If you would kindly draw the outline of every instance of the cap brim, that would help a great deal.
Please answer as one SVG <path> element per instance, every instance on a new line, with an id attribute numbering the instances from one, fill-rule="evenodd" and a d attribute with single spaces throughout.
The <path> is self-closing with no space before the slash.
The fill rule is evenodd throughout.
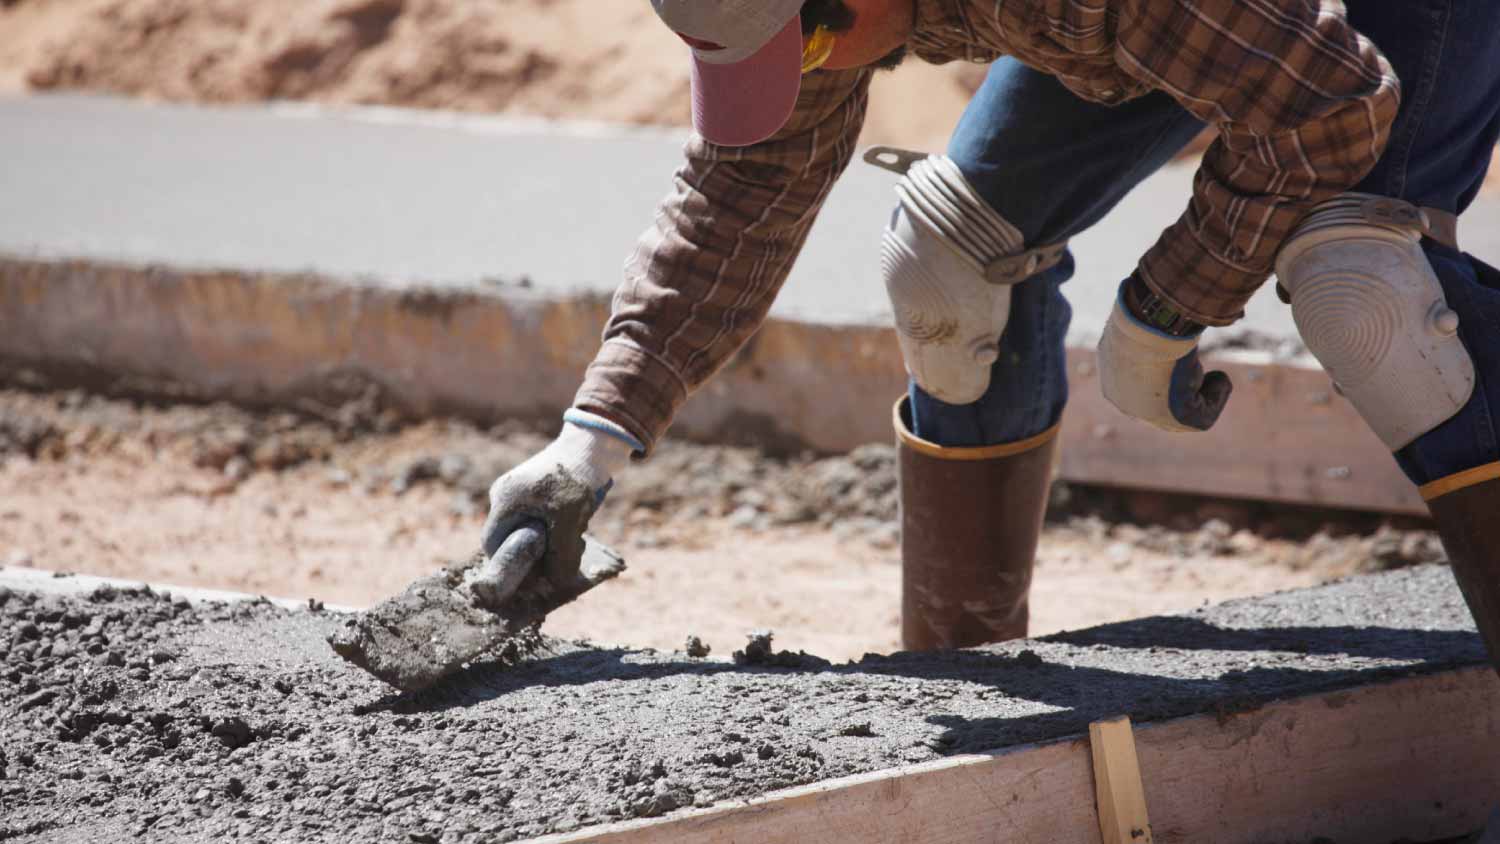
<path id="1" fill-rule="evenodd" d="M 699 134 L 713 143 L 731 146 L 745 146 L 765 140 L 782 128 L 791 114 L 800 89 L 802 42 L 800 16 L 794 16 L 787 26 L 762 48 L 748 58 L 734 64 L 714 64 L 694 57 L 692 61 L 692 92 L 694 125 Z"/>

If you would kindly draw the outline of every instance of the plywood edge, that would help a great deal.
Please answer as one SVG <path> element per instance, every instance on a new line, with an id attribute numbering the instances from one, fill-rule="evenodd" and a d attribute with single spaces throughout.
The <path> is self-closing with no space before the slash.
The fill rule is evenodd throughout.
<path id="1" fill-rule="evenodd" d="M 1430 841 L 1462 836 L 1478 828 L 1500 799 L 1500 679 L 1489 665 L 1475 666 L 1288 700 L 1250 711 L 1210 717 L 1207 724 L 1184 720 L 1163 722 L 1136 732 L 1137 748 L 1156 841 L 1249 844 L 1268 841 Z"/>
<path id="2" fill-rule="evenodd" d="M 1055 801 L 1055 796 L 1077 793 L 1091 788 L 1087 742 L 1075 736 L 986 754 L 973 754 L 899 768 L 845 777 L 774 792 L 763 797 L 681 812 L 662 819 L 631 821 L 535 839 L 536 844 L 635 844 L 754 841 L 758 844 L 794 844 L 811 840 L 823 842 L 958 842 L 1000 832 L 1006 840 L 1034 840 L 1054 832 L 1064 840 L 1099 844 L 1092 806 Z M 1058 802 L 1046 811 L 1038 810 L 1041 801 Z M 931 826 L 940 806 L 944 820 Z"/>
<path id="3" fill-rule="evenodd" d="M 1336 831 L 1417 828 L 1439 837 L 1467 832 L 1500 795 L 1500 681 L 1488 666 L 1474 666 L 1338 691 L 1281 700 L 1236 715 L 1200 714 L 1136 727 L 1141 773 L 1157 842 L 1308 840 Z M 832 780 L 655 819 L 628 821 L 532 839 L 533 844 L 725 844 L 729 842 L 859 842 L 1014 840 L 1100 841 L 1089 745 L 1084 735 L 1054 741 Z M 1438 782 L 1449 788 L 1441 807 L 1414 819 L 1409 802 L 1416 787 Z M 1296 745 L 1322 755 L 1321 764 L 1310 764 Z M 1298 838 L 1283 833 L 1327 830 Z M 1247 769 L 1255 786 L 1245 786 Z"/>
<path id="4" fill-rule="evenodd" d="M 903 784 L 929 777 L 944 781 L 969 777 L 975 769 L 1010 757 L 1032 763 L 1035 752 L 1049 756 L 1087 753 L 1076 737 L 1058 742 L 1027 745 L 992 754 L 969 754 L 925 763 L 855 775 L 779 790 L 755 799 L 725 801 L 710 807 L 676 812 L 666 817 L 620 822 L 599 827 L 525 840 L 531 844 L 581 844 L 588 841 L 603 844 L 668 841 L 674 842 L 735 840 L 756 828 L 756 841 L 766 841 L 764 825 L 773 819 L 815 814 L 822 815 L 827 804 L 864 804 L 867 791 L 888 797 Z"/>
<path id="5" fill-rule="evenodd" d="M 1097 353 L 1090 349 L 1068 348 L 1070 401 L 1064 415 L 1060 443 L 1062 479 L 1081 483 L 1425 516 L 1428 512 L 1415 486 L 1404 476 L 1395 460 L 1346 399 L 1338 395 L 1325 371 L 1304 361 L 1278 359 L 1259 353 L 1228 353 L 1205 360 L 1205 367 L 1225 371 L 1235 386 L 1229 404 L 1213 430 L 1203 433 L 1168 433 L 1124 416 L 1103 397 L 1097 373 Z"/>

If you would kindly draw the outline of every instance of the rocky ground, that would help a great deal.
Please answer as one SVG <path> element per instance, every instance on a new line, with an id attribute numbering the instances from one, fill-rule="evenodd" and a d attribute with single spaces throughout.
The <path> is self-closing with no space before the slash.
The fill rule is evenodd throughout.
<path id="1" fill-rule="evenodd" d="M 1206 711 L 1227 717 L 1270 700 L 1484 661 L 1449 572 L 1430 565 L 1318 589 L 1242 601 L 1190 613 L 965 652 L 871 656 L 842 665 L 756 643 L 729 660 L 555 642 L 544 656 L 515 668 L 482 665 L 427 693 L 399 696 L 334 657 L 322 639 L 340 620 L 317 606 L 290 612 L 265 603 L 192 605 L 170 594 L 102 588 L 71 598 L 0 589 L 0 806 L 0 841 L 34 842 L 253 840 L 438 842 L 502 841 L 747 796 L 794 785 L 1078 733 L 1096 718 L 1128 711 L 1138 722 Z"/>
<path id="2" fill-rule="evenodd" d="M 548 435 L 510 425 L 484 430 L 454 419 L 405 422 L 367 402 L 295 412 L 254 412 L 224 405 L 158 404 L 16 385 L 0 391 L 0 563 L 362 605 L 395 593 L 411 580 L 474 551 L 486 509 L 488 483 L 546 443 Z M 629 645 L 672 648 L 690 628 L 722 654 L 753 626 L 773 625 L 789 645 L 841 658 L 896 648 L 899 578 L 893 448 L 869 445 L 845 456 L 772 458 L 753 450 L 668 442 L 658 456 L 623 475 L 592 528 L 627 555 L 630 572 L 553 617 L 554 632 Z M 1339 512 L 1057 485 L 1039 556 L 1033 604 L 1033 631 L 1046 632 L 1189 608 L 1211 601 L 1322 582 L 1346 574 L 1443 559 L 1440 543 L 1421 523 Z"/>

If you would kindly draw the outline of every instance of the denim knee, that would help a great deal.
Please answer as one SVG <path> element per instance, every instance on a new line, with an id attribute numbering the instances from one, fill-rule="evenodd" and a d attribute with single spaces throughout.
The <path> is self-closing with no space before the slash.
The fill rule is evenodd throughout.
<path id="1" fill-rule="evenodd" d="M 1073 274 L 1073 260 L 1070 252 L 1056 267 L 1015 285 L 1009 321 L 1000 341 L 1000 355 L 991 368 L 991 383 L 981 399 L 969 405 L 949 405 L 927 394 L 914 381 L 909 384 L 913 434 L 931 442 L 948 447 L 976 447 L 1014 442 L 1040 434 L 1057 424 L 1068 397 L 1064 343 L 1071 318 L 1071 309 L 1059 287 Z"/>
<path id="2" fill-rule="evenodd" d="M 1053 77 L 1005 57 L 994 63 L 983 85 L 971 100 L 950 141 L 948 153 L 980 195 L 1023 234 L 1028 248 L 1067 240 L 1097 222 L 1137 184 L 1162 166 L 1201 131 L 1204 125 L 1161 91 L 1113 107 L 1083 100 Z"/>
<path id="3" fill-rule="evenodd" d="M 1500 438 L 1497 434 L 1497 422 L 1500 418 L 1500 271 L 1478 260 L 1445 247 L 1432 246 L 1427 251 L 1443 287 L 1449 307 L 1460 315 L 1460 336 L 1474 363 L 1476 378 L 1474 394 L 1458 414 L 1396 453 L 1396 459 L 1405 473 L 1418 486 L 1481 465 L 1500 461 Z"/>
<path id="4" fill-rule="evenodd" d="M 1054 78 L 1008 58 L 997 61 L 967 109 L 950 143 L 949 154 L 975 189 L 1000 215 L 1021 231 L 1029 248 L 1057 242 L 1080 232 L 1099 219 L 1138 182 L 1157 169 L 1198 133 L 1203 125 L 1164 94 L 1154 94 L 1114 107 L 1081 100 Z M 914 382 L 910 387 L 913 434 L 946 447 L 975 447 L 1013 442 L 1034 436 L 1056 425 L 1068 398 L 1064 344 L 1072 312 L 1059 287 L 1074 273 L 1073 257 L 1068 253 L 1060 264 L 1017 285 L 988 391 L 973 405 L 951 406 L 928 395 Z"/>

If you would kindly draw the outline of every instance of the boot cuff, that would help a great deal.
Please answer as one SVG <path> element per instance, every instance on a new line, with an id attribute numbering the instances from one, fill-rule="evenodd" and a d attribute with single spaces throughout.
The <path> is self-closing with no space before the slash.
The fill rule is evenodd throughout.
<path id="1" fill-rule="evenodd" d="M 1475 485 L 1500 478 L 1500 462 L 1483 465 L 1435 480 L 1419 487 L 1419 493 L 1425 501 L 1430 502 L 1448 494 Z"/>
<path id="2" fill-rule="evenodd" d="M 1031 451 L 1054 440 L 1060 430 L 1061 422 L 1038 435 L 1014 442 L 976 447 L 954 447 L 944 446 L 920 438 L 911 431 L 909 396 L 902 395 L 893 408 L 893 425 L 899 442 L 902 446 L 924 455 L 939 459 L 950 460 L 977 461 L 1011 456 Z"/>

